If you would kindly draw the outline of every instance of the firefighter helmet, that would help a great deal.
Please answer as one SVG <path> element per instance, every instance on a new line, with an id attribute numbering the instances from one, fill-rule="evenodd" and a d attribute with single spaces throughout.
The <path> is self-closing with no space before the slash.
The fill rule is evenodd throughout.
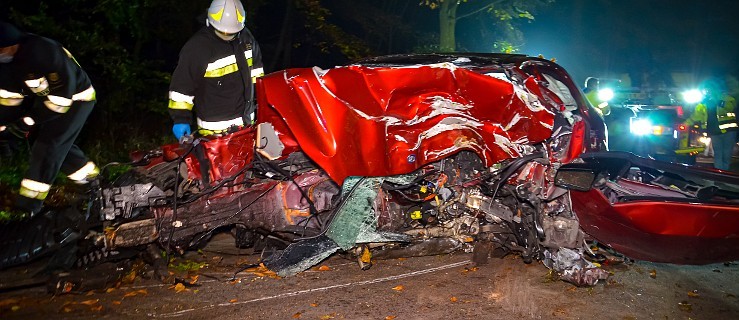
<path id="1" fill-rule="evenodd" d="M 213 0 L 208 10 L 208 15 L 206 23 L 210 26 L 224 34 L 235 34 L 241 31 L 245 27 L 246 13 L 242 4 L 239 0 Z"/>
<path id="2" fill-rule="evenodd" d="M 0 20 L 0 48 L 12 46 L 19 43 L 22 37 L 23 33 L 17 29 L 14 25 Z"/>

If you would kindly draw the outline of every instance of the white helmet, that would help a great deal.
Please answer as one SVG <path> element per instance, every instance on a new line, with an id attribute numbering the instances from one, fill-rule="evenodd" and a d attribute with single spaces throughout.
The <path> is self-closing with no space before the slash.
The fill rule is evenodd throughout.
<path id="1" fill-rule="evenodd" d="M 213 0 L 208 10 L 208 15 L 206 23 L 222 33 L 229 34 L 234 34 L 240 32 L 245 27 L 246 13 L 242 4 L 239 0 Z"/>

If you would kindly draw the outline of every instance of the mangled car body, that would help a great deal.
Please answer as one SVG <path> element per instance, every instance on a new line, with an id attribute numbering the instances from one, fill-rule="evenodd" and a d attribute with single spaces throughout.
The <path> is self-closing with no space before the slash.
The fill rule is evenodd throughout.
<path id="1" fill-rule="evenodd" d="M 475 54 L 388 55 L 333 69 L 303 68 L 278 71 L 259 79 L 257 89 L 258 104 L 255 125 L 223 137 L 201 137 L 185 144 L 175 144 L 135 156 L 137 167 L 110 185 L 104 185 L 91 204 L 92 218 L 101 221 L 104 228 L 75 237 L 107 252 L 155 243 L 181 252 L 207 240 L 214 232 L 231 229 L 240 246 L 254 246 L 268 237 L 285 245 L 263 259 L 267 267 L 284 276 L 293 275 L 340 251 L 355 254 L 361 267 L 369 266 L 373 258 L 437 254 L 467 249 L 484 258 L 516 253 L 527 262 L 541 259 L 565 279 L 579 285 L 593 284 L 606 275 L 583 257 L 596 255 L 588 247 L 594 240 L 640 259 L 681 263 L 706 263 L 739 258 L 736 242 L 739 226 L 736 186 L 715 181 L 732 181 L 731 174 L 694 170 L 699 179 L 684 178 L 652 168 L 647 160 L 640 169 L 653 177 L 647 181 L 628 165 L 616 172 L 601 159 L 586 156 L 605 150 L 607 135 L 602 119 L 588 105 L 566 71 L 551 61 L 519 55 Z M 654 192 L 648 202 L 636 198 L 621 206 L 626 186 L 637 183 Z M 675 238 L 695 246 L 683 255 L 658 253 Z M 29 260 L 31 250 L 20 249 L 21 254 L 3 254 L 4 266 Z M 665 212 L 651 218 L 652 207 L 664 204 L 681 211 L 673 222 Z M 688 190 L 670 190 L 674 185 L 656 183 L 660 175 L 683 181 Z M 662 230 L 664 226 L 680 226 L 686 223 L 704 223 L 680 234 Z M 693 201 L 711 203 L 711 209 L 691 216 Z M 640 237 L 621 240 L 618 233 L 628 231 Z M 672 205 L 676 194 L 683 196 L 678 205 Z"/>

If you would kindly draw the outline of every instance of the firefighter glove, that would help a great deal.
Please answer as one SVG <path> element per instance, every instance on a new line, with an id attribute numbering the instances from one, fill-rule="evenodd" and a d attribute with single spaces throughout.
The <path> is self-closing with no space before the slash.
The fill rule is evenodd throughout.
<path id="1" fill-rule="evenodd" d="M 0 134 L 4 136 L 12 136 L 19 139 L 26 139 L 32 127 L 35 123 L 34 120 L 29 117 L 25 117 L 16 121 L 5 126 L 0 126 Z"/>
<path id="2" fill-rule="evenodd" d="M 189 124 L 181 123 L 176 123 L 172 128 L 173 133 L 178 141 L 185 135 L 190 135 L 191 133 L 191 129 Z"/>

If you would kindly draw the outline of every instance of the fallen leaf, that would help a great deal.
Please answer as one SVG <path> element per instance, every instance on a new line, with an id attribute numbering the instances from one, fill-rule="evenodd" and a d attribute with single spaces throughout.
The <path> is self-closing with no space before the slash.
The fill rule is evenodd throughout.
<path id="1" fill-rule="evenodd" d="M 148 295 L 148 293 L 147 289 L 142 289 L 138 290 L 129 292 L 124 295 L 124 298 L 129 297 L 137 296 L 138 295 Z"/>
<path id="2" fill-rule="evenodd" d="M 649 274 L 651 278 L 655 279 L 656 277 L 657 271 L 654 269 L 653 269 L 649 271 Z"/>
<path id="3" fill-rule="evenodd" d="M 402 291 L 404 290 L 404 286 L 403 285 L 399 285 L 394 287 L 391 289 L 397 291 Z"/>
<path id="4" fill-rule="evenodd" d="M 99 299 L 94 299 L 90 300 L 86 300 L 79 303 L 81 304 L 90 306 L 91 305 L 97 304 L 99 301 Z"/>
<path id="5" fill-rule="evenodd" d="M 404 261 L 408 259 L 406 258 L 402 257 L 397 259 L 399 261 Z"/>
<path id="6" fill-rule="evenodd" d="M 385 320 L 393 320 L 397 317 L 395 316 L 389 316 L 385 317 Z"/>
<path id="7" fill-rule="evenodd" d="M 229 285 L 230 284 L 232 285 L 241 283 L 241 278 L 239 278 L 229 281 Z"/>
<path id="8" fill-rule="evenodd" d="M 121 280 L 122 284 L 123 283 L 129 284 L 134 282 L 136 278 L 136 271 L 134 270 L 132 270 L 126 274 Z"/>
<path id="9" fill-rule="evenodd" d="M 87 296 L 91 296 L 95 294 L 94 291 L 88 291 L 86 295 Z"/>
<path id="10" fill-rule="evenodd" d="M 458 300 L 458 298 L 453 296 L 450 298 L 451 303 L 452 302 L 457 302 Z"/>
<path id="11" fill-rule="evenodd" d="M 694 291 L 689 291 L 688 294 L 689 297 L 699 297 L 700 295 L 697 290 L 692 290 Z"/>
<path id="12" fill-rule="evenodd" d="M 335 318 L 336 314 L 334 313 L 330 313 L 332 314 L 323 315 L 320 319 L 322 320 L 326 320 Z"/>
<path id="13" fill-rule="evenodd" d="M 310 306 L 312 307 L 316 307 L 320 304 L 316 303 L 311 303 Z"/>
<path id="14" fill-rule="evenodd" d="M 477 267 L 472 267 L 470 268 L 466 267 L 460 272 L 463 274 L 469 273 L 470 272 L 474 272 L 480 269 Z"/>
<path id="15" fill-rule="evenodd" d="M 296 312 L 298 313 L 293 314 L 292 318 L 296 319 L 301 317 L 302 313 L 300 312 Z"/>
<path id="16" fill-rule="evenodd" d="M 72 308 L 66 307 L 65 308 L 64 306 L 63 311 L 67 313 L 72 312 Z"/>
<path id="17" fill-rule="evenodd" d="M 367 248 L 369 247 L 364 247 L 364 248 L 360 257 L 360 261 L 367 264 L 371 263 L 371 260 L 372 256 L 371 251 Z"/>
<path id="18" fill-rule="evenodd" d="M 115 300 L 111 302 L 113 303 L 111 304 L 117 305 L 121 305 L 121 301 Z"/>
<path id="19" fill-rule="evenodd" d="M 102 305 L 98 305 L 94 307 L 91 307 L 91 310 L 94 311 L 101 311 L 103 310 L 103 306 Z"/>
<path id="20" fill-rule="evenodd" d="M 107 289 L 106 288 L 106 293 L 109 293 L 114 291 L 118 289 L 114 287 L 112 287 Z"/>
<path id="21" fill-rule="evenodd" d="M 231 303 L 235 303 L 239 300 L 237 299 L 235 299 L 235 298 L 228 301 Z"/>
<path id="22" fill-rule="evenodd" d="M 177 283 L 176 285 L 171 288 L 174 288 L 175 292 L 179 293 L 183 291 L 187 291 L 188 289 L 181 283 Z"/>
<path id="23" fill-rule="evenodd" d="M 189 284 L 193 285 L 197 283 L 199 279 L 199 275 L 193 275 L 195 276 L 191 276 L 190 279 Z"/>
<path id="24" fill-rule="evenodd" d="M 325 265 L 323 265 L 319 267 L 318 270 L 321 271 L 329 271 L 330 269 L 331 268 Z"/>
<path id="25" fill-rule="evenodd" d="M 11 311 L 15 312 L 16 311 L 20 310 L 20 306 L 16 305 L 15 305 L 11 307 Z"/>

